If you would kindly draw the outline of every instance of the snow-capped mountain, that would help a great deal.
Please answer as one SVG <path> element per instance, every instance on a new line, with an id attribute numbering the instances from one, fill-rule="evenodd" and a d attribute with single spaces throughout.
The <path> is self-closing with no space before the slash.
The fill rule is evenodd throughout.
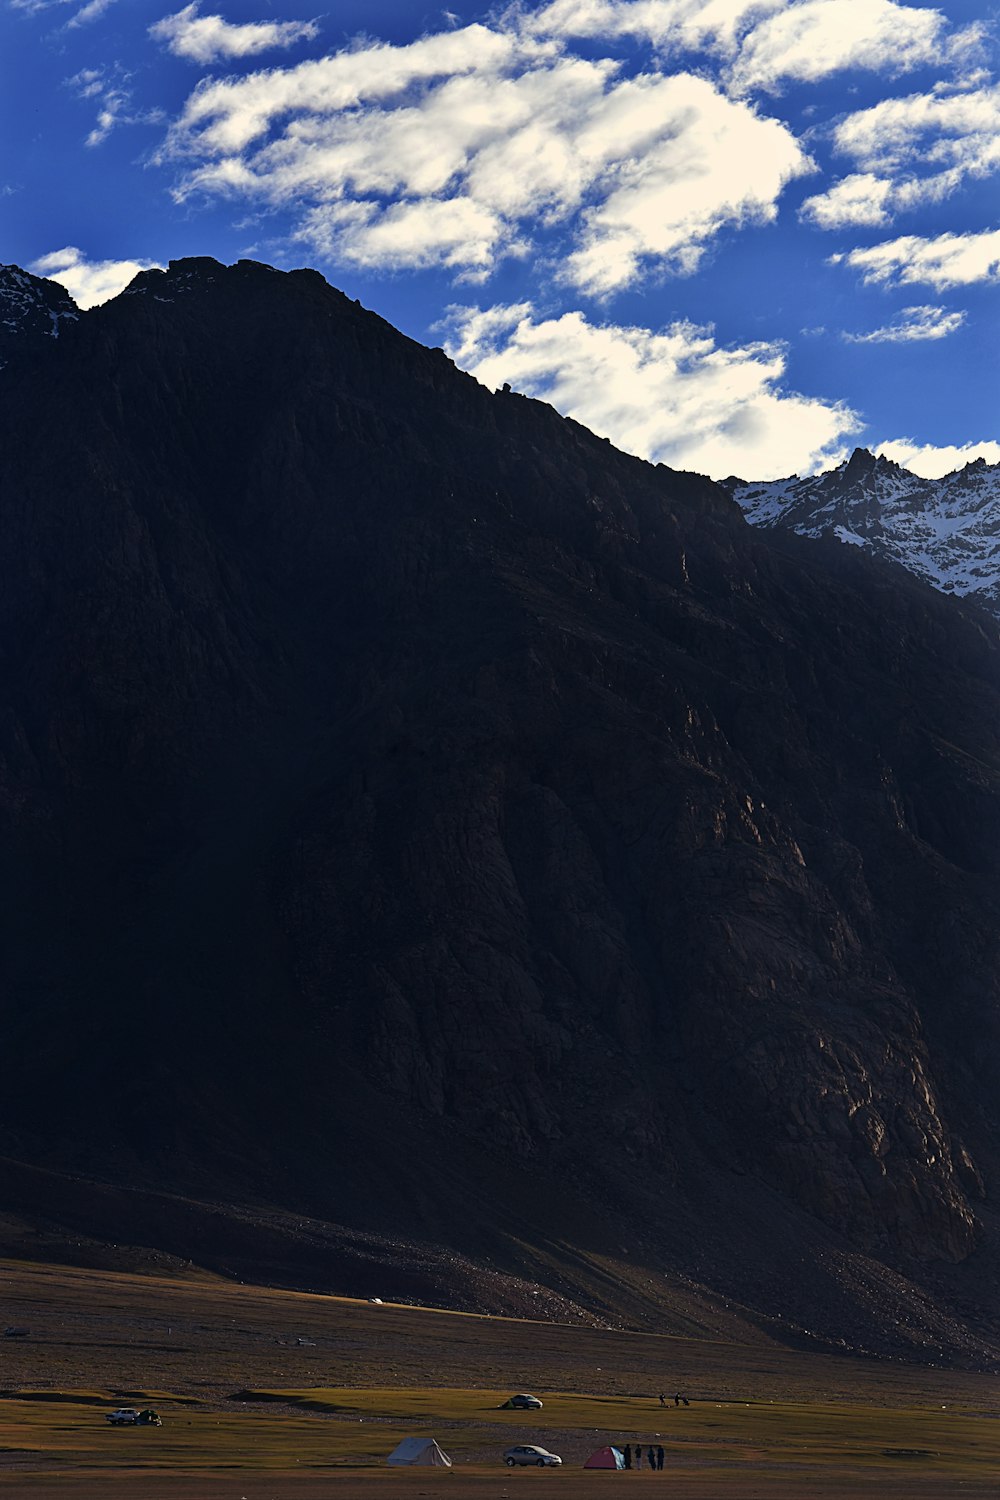
<path id="1" fill-rule="evenodd" d="M 754 483 L 732 478 L 722 482 L 753 524 L 765 527 L 785 527 L 807 536 L 833 535 L 844 542 L 866 548 L 901 565 L 946 593 L 973 597 L 1000 613 L 1000 465 L 988 465 L 981 457 L 940 479 L 928 480 L 864 449 L 856 449 L 850 459 L 820 475 Z"/>
<path id="2" fill-rule="evenodd" d="M 7 365 L 13 353 L 37 346 L 40 342 L 58 338 L 62 326 L 79 318 L 77 305 L 61 285 L 53 281 L 38 277 L 14 265 L 0 265 L 0 367 Z"/>

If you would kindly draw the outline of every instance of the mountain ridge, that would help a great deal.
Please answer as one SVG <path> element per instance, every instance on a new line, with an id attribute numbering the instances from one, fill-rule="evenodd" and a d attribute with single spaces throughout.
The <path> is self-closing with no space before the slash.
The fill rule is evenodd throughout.
<path id="1" fill-rule="evenodd" d="M 831 536 L 899 564 L 941 591 L 979 602 L 996 614 L 1000 609 L 1000 465 L 988 465 L 981 456 L 939 479 L 923 479 L 890 460 L 859 448 L 841 464 L 818 475 L 752 483 L 730 476 L 722 485 L 741 506 L 751 523 L 766 528 L 786 528 L 806 537 Z"/>

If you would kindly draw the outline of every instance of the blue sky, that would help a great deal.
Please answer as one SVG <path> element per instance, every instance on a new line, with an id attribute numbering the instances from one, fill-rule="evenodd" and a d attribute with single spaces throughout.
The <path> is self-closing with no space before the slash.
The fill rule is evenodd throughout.
<path id="1" fill-rule="evenodd" d="M 825 467 L 862 443 L 925 473 L 942 473 L 979 454 L 1000 462 L 997 359 L 1000 282 L 1000 102 L 997 6 L 949 0 L 935 6 L 898 0 L 528 0 L 491 9 L 454 0 L 446 9 L 394 0 L 336 0 L 321 14 L 288 0 L 171 5 L 148 0 L 0 0 L 0 258 L 57 278 L 86 306 L 116 294 L 138 268 L 186 255 L 251 256 L 281 267 L 309 264 L 421 342 L 441 344 L 479 378 L 539 395 L 629 450 L 680 467 L 760 479 Z"/>

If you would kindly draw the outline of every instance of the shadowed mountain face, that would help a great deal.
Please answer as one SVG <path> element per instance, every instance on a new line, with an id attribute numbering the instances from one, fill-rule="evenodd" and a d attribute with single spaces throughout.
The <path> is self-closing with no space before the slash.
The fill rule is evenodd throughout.
<path id="1" fill-rule="evenodd" d="M 242 1268 L 254 1269 L 253 1224 L 280 1211 L 376 1237 L 342 1263 L 329 1251 L 327 1282 L 351 1291 L 361 1264 L 403 1265 L 403 1240 L 438 1256 L 435 1282 L 410 1260 L 404 1291 L 436 1290 L 455 1255 L 550 1286 L 576 1303 L 662 1325 L 674 1286 L 857 1343 L 995 1350 L 994 1264 L 1000 945 L 1000 647 L 992 625 L 857 550 L 752 529 L 717 485 L 628 458 L 540 403 L 486 390 L 333 290 L 315 273 L 187 260 L 139 277 L 117 301 L 83 315 L 0 385 L 0 950 L 5 1087 L 0 1105 L 6 1206 L 79 1229 L 232 1266 L 190 1207 L 193 1198 L 234 1205 Z M 644 1302 L 590 1269 L 616 1260 L 644 1271 Z M 156 1183 L 187 1195 L 185 1211 L 148 1207 Z M 323 1277 L 321 1250 L 280 1273 Z"/>

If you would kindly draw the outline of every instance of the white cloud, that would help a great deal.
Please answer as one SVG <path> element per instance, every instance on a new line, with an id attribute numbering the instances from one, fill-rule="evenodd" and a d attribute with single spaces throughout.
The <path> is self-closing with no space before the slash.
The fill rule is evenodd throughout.
<path id="1" fill-rule="evenodd" d="M 101 144 L 121 121 L 124 109 L 130 97 L 127 92 L 118 90 L 109 90 L 105 95 L 94 126 L 86 138 L 86 146 L 93 147 Z"/>
<path id="2" fill-rule="evenodd" d="M 125 77 L 117 67 L 109 70 L 103 67 L 97 68 L 85 68 L 75 75 L 65 80 L 65 86 L 73 90 L 78 98 L 99 101 L 96 123 L 86 138 L 86 144 L 91 147 L 101 144 L 124 116 L 131 99 L 131 94 L 124 82 Z"/>
<path id="3" fill-rule="evenodd" d="M 789 0 L 554 0 L 526 20 L 527 27 L 536 34 L 574 38 L 630 38 L 648 42 L 667 52 L 703 50 L 727 53 L 735 51 L 738 39 L 758 19 L 783 8 Z"/>
<path id="4" fill-rule="evenodd" d="M 833 229 L 861 225 L 871 226 L 885 223 L 889 220 L 888 206 L 892 199 L 893 187 L 892 181 L 869 173 L 847 176 L 826 192 L 806 199 L 800 210 L 800 217 L 822 229 Z"/>
<path id="5" fill-rule="evenodd" d="M 72 29 L 89 24 L 98 19 L 114 4 L 116 0 L 91 0 L 83 6 L 71 18 L 67 23 L 67 27 Z"/>
<path id="6" fill-rule="evenodd" d="M 842 405 L 807 398 L 784 389 L 785 359 L 781 346 L 763 343 L 733 348 L 718 347 L 710 330 L 679 322 L 660 332 L 612 324 L 596 325 L 576 310 L 553 318 L 538 318 L 530 302 L 481 310 L 467 307 L 451 308 L 444 346 L 457 363 L 490 387 L 507 382 L 524 393 L 543 398 L 622 448 L 649 459 L 722 477 L 732 472 L 772 478 L 829 466 L 844 457 L 842 442 L 861 427 L 857 416 Z"/>
<path id="7" fill-rule="evenodd" d="M 185 154 L 221 155 L 241 152 L 281 120 L 331 117 L 341 112 L 402 95 L 407 90 L 475 73 L 489 76 L 530 64 L 533 57 L 554 56 L 553 47 L 522 45 L 512 33 L 495 31 L 477 24 L 399 46 L 377 42 L 283 69 L 266 70 L 243 77 L 204 81 L 189 98 L 168 143 L 171 148 Z"/>
<path id="8" fill-rule="evenodd" d="M 938 91 L 883 100 L 875 106 L 850 114 L 836 126 L 833 139 L 837 149 L 857 161 L 863 168 L 880 170 L 887 166 L 906 166 L 923 154 L 935 161 L 961 165 L 969 170 L 988 169 L 997 164 L 997 139 L 1000 134 L 1000 85 L 955 93 Z"/>
<path id="9" fill-rule="evenodd" d="M 770 220 L 786 182 L 813 167 L 789 129 L 689 73 L 650 72 L 624 79 L 616 62 L 564 55 L 554 43 L 475 25 L 400 47 L 371 44 L 295 67 L 206 83 L 194 91 L 163 152 L 191 162 L 177 193 L 243 195 L 296 208 L 301 236 L 335 260 L 370 267 L 444 265 L 474 276 L 487 274 L 501 256 L 525 253 L 530 227 L 569 229 L 573 239 L 560 276 L 598 294 L 635 282 L 650 262 L 681 271 L 692 271 L 708 240 L 725 226 Z"/>
<path id="10" fill-rule="evenodd" d="M 901 309 L 894 322 L 864 334 L 845 333 L 841 336 L 848 342 L 862 344 L 887 343 L 899 343 L 939 340 L 950 335 L 962 327 L 966 320 L 965 311 L 948 312 L 944 307 L 929 305 L 917 305 Z"/>
<path id="11" fill-rule="evenodd" d="M 641 120 L 657 119 L 659 128 L 648 142 L 623 134 L 619 159 L 611 164 L 616 172 L 602 201 L 584 213 L 580 247 L 568 257 L 561 276 L 587 291 L 602 294 L 627 286 L 639 278 L 643 261 L 658 261 L 686 273 L 696 268 L 706 242 L 725 226 L 774 220 L 781 192 L 789 180 L 813 168 L 787 127 L 721 95 L 709 82 L 683 73 L 672 78 L 658 79 L 638 101 Z M 621 83 L 612 96 L 616 105 L 636 84 Z M 606 139 L 604 111 L 591 127 Z"/>
<path id="12" fill-rule="evenodd" d="M 86 68 L 69 78 L 65 80 L 65 86 L 73 89 L 79 98 L 89 98 L 99 96 L 104 90 L 106 83 L 106 76 L 103 68 L 98 69 Z"/>
<path id="13" fill-rule="evenodd" d="M 883 0 L 805 0 L 798 4 L 790 3 L 752 29 L 743 42 L 730 75 L 734 89 L 775 91 L 784 81 L 813 82 L 847 69 L 861 69 L 893 76 L 924 64 L 939 62 L 947 47 L 948 24 L 939 11 Z"/>
<path id="14" fill-rule="evenodd" d="M 98 100 L 99 104 L 96 122 L 84 141 L 89 148 L 100 145 L 117 126 L 145 123 L 156 123 L 163 117 L 158 110 L 132 110 L 133 91 L 129 85 L 132 76 L 118 64 L 96 68 L 86 68 L 63 82 L 74 91 L 78 98 Z"/>
<path id="15" fill-rule="evenodd" d="M 830 256 L 831 264 L 843 264 L 860 272 L 865 283 L 885 285 L 929 285 L 939 291 L 980 282 L 1000 282 L 1000 230 L 959 234 L 947 233 L 931 238 L 909 235 L 869 247 Z"/>
<path id="16" fill-rule="evenodd" d="M 729 85 L 737 91 L 776 91 L 784 81 L 813 82 L 847 69 L 861 69 L 894 76 L 922 65 L 964 56 L 979 34 L 977 27 L 955 34 L 940 11 L 889 0 L 555 0 L 529 17 L 526 24 L 534 34 L 574 38 L 629 38 L 649 42 L 664 52 L 702 51 L 720 56 L 727 65 Z"/>
<path id="17" fill-rule="evenodd" d="M 899 99 L 887 99 L 872 107 L 849 115 L 835 128 L 833 139 L 837 151 L 852 158 L 863 171 L 849 176 L 803 205 L 803 215 L 822 228 L 838 228 L 850 223 L 885 223 L 892 214 L 946 199 L 967 181 L 991 176 L 1000 166 L 1000 85 L 951 92 L 940 89 Z M 872 185 L 872 214 L 878 209 L 878 217 L 864 217 L 865 184 Z"/>
<path id="18" fill-rule="evenodd" d="M 925 65 L 937 68 L 940 80 L 930 93 L 883 101 L 872 108 L 849 114 L 834 130 L 834 148 L 855 160 L 858 170 L 805 203 L 803 219 L 825 229 L 888 223 L 896 212 L 948 197 L 968 176 L 986 176 L 1000 165 L 999 93 L 974 66 L 984 33 L 978 25 L 956 31 L 939 8 L 893 0 L 553 0 L 524 21 L 533 35 L 608 40 L 625 37 L 652 43 L 665 55 L 696 51 L 708 56 L 731 96 L 779 92 L 786 83 L 816 83 L 837 73 L 863 69 L 891 78 Z"/>
<path id="19" fill-rule="evenodd" d="M 834 147 L 866 169 L 892 181 L 882 196 L 883 211 L 905 210 L 945 199 L 971 178 L 991 177 L 1000 167 L 1000 85 L 951 93 L 941 89 L 903 99 L 883 99 L 882 104 L 846 116 L 834 132 Z M 833 213 L 844 184 L 838 184 L 824 198 L 813 199 L 813 222 L 822 223 L 823 213 Z"/>
<path id="20" fill-rule="evenodd" d="M 297 237 L 309 243 L 322 254 L 369 270 L 414 269 L 439 265 L 459 272 L 461 280 L 481 280 L 488 272 L 505 227 L 502 219 L 467 198 L 456 197 L 449 200 L 428 200 L 391 204 L 381 211 L 372 204 L 344 203 L 310 211 L 304 218 Z M 520 247 L 507 243 L 508 253 Z"/>
<path id="21" fill-rule="evenodd" d="M 81 308 L 85 309 L 102 303 L 117 295 L 140 271 L 160 267 L 158 262 L 147 260 L 138 261 L 124 260 L 88 261 L 79 249 L 69 246 L 42 256 L 28 267 L 33 274 L 52 279 L 63 285 Z"/>
<path id="22" fill-rule="evenodd" d="M 299 41 L 316 38 L 319 28 L 315 21 L 269 21 L 240 24 L 229 23 L 219 15 L 200 16 L 197 0 L 178 12 L 162 19 L 149 27 L 149 35 L 166 45 L 170 52 L 201 64 L 207 64 L 222 58 L 245 58 L 268 50 L 288 48 Z M 110 3 L 110 0 L 91 0 L 94 4 Z"/>
<path id="23" fill-rule="evenodd" d="M 88 24 L 100 18 L 117 0 L 87 0 L 65 24 L 66 29 L 74 29 Z M 39 14 L 58 6 L 77 4 L 79 0 L 8 0 L 9 7 L 14 10 L 24 12 L 29 15 Z"/>
<path id="24" fill-rule="evenodd" d="M 953 472 L 980 457 L 990 464 L 1000 464 L 1000 443 L 993 440 L 968 443 L 961 446 L 937 446 L 919 443 L 912 439 L 905 438 L 880 443 L 875 450 L 877 454 L 882 455 L 923 478 L 934 479 Z"/>

